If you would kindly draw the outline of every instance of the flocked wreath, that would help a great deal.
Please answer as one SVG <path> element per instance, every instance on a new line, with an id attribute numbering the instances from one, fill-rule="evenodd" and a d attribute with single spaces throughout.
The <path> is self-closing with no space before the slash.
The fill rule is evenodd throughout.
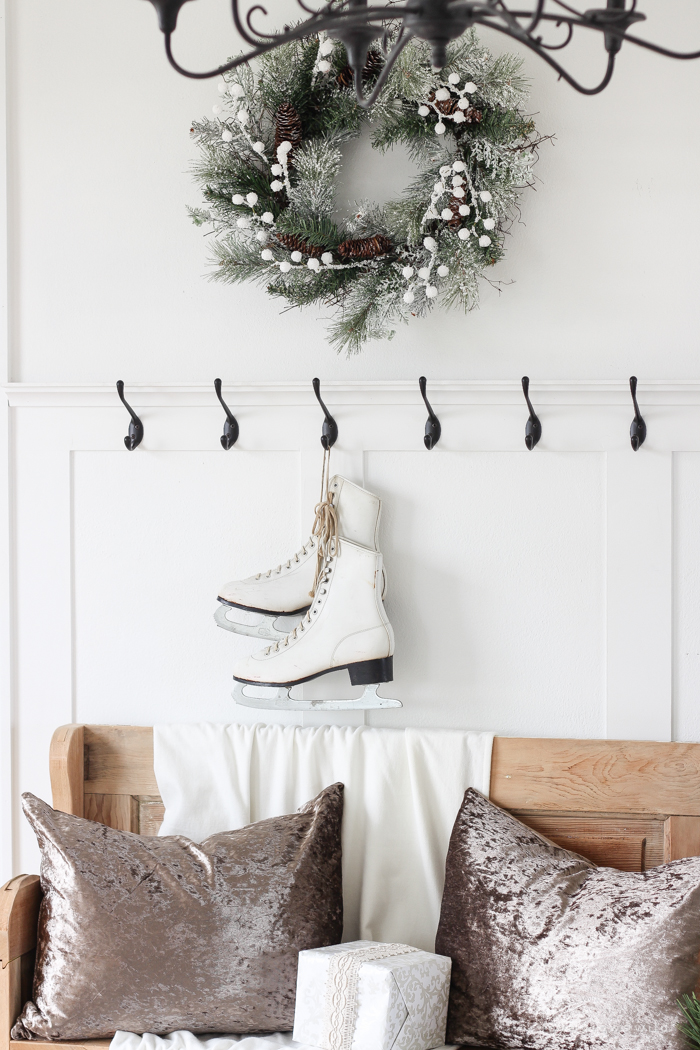
<path id="1" fill-rule="evenodd" d="M 368 114 L 356 104 L 346 52 L 340 43 L 318 37 L 290 43 L 260 58 L 254 69 L 242 65 L 219 82 L 220 102 L 214 106 L 215 118 L 195 123 L 191 131 L 202 152 L 194 173 L 203 190 L 207 208 L 190 209 L 197 225 L 210 224 L 214 235 L 215 279 L 231 283 L 255 278 L 294 307 L 321 303 L 337 308 L 328 336 L 337 349 L 357 352 L 366 340 L 392 336 L 397 322 L 426 314 L 437 302 L 470 310 L 478 304 L 479 278 L 504 255 L 504 237 L 515 214 L 520 191 L 534 182 L 532 170 L 540 141 L 531 118 L 522 112 L 526 96 L 519 60 L 510 54 L 493 58 L 471 31 L 449 47 L 447 67 L 436 73 L 431 67 L 428 45 L 413 41 L 403 50 L 377 102 Z M 358 203 L 350 216 L 337 217 L 333 195 L 345 144 L 369 122 L 372 146 L 383 151 L 404 143 L 421 171 L 401 197 L 381 207 L 367 201 Z M 363 77 L 370 90 L 383 64 L 381 51 L 370 50 Z"/>

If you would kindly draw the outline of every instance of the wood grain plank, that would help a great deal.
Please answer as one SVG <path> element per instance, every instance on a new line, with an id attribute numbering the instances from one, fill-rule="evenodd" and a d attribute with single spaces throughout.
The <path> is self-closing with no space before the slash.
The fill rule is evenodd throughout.
<path id="1" fill-rule="evenodd" d="M 663 863 L 665 822 L 663 818 L 650 815 L 591 814 L 520 811 L 511 811 L 520 820 L 558 845 L 581 855 L 598 865 L 626 871 L 643 871 Z"/>
<path id="2" fill-rule="evenodd" d="M 56 1050 L 57 1046 L 61 1050 L 107 1050 L 111 1043 L 111 1039 L 97 1039 L 95 1040 L 86 1040 L 78 1042 L 53 1042 L 37 1040 L 32 1040 L 30 1044 L 24 1040 L 10 1040 L 8 1044 L 8 1050 L 27 1050 L 28 1046 L 31 1046 L 32 1050 Z"/>
<path id="3" fill-rule="evenodd" d="M 85 726 L 86 765 L 85 791 L 98 794 L 157 795 L 158 790 L 153 767 L 153 727 L 137 726 Z"/>
<path id="4" fill-rule="evenodd" d="M 691 816 L 670 815 L 665 822 L 664 861 L 669 861 L 689 857 L 700 856 L 700 818 Z"/>
<path id="5" fill-rule="evenodd" d="M 84 813 L 83 788 L 84 774 L 84 726 L 69 724 L 60 727 L 54 732 L 50 746 L 49 763 L 53 802 L 53 808 L 82 817 Z"/>
<path id="6" fill-rule="evenodd" d="M 22 962 L 21 957 L 11 961 L 0 970 L 0 1050 L 8 1050 L 10 1043 L 10 1031 L 22 1008 L 21 995 L 21 976 Z"/>
<path id="7" fill-rule="evenodd" d="M 139 833 L 139 821 L 138 802 L 134 796 L 127 794 L 103 794 L 86 792 L 84 797 L 86 818 L 119 830 Z"/>
<path id="8" fill-rule="evenodd" d="M 635 741 L 570 740 L 496 737 L 494 741 L 491 778 L 491 798 L 498 805 L 508 809 L 514 808 L 540 810 L 700 815 L 700 744 L 690 744 Z"/>
<path id="9" fill-rule="evenodd" d="M 11 880 L 0 889 L 0 960 L 3 968 L 12 961 L 33 950 L 36 944 L 38 915 L 41 898 L 40 881 L 38 875 L 21 875 Z"/>
<path id="10" fill-rule="evenodd" d="M 138 804 L 138 829 L 140 834 L 146 836 L 157 836 L 160 827 L 163 821 L 165 813 L 165 808 L 160 796 L 138 796 L 137 800 Z"/>

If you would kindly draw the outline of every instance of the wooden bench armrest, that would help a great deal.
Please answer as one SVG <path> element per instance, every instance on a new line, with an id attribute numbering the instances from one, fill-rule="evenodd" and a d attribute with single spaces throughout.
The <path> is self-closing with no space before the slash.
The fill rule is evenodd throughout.
<path id="1" fill-rule="evenodd" d="M 0 1050 L 8 1050 L 10 1042 L 10 1031 L 26 1000 L 31 997 L 31 984 L 33 975 L 39 907 L 41 900 L 40 881 L 38 875 L 21 875 L 7 882 L 0 890 Z"/>

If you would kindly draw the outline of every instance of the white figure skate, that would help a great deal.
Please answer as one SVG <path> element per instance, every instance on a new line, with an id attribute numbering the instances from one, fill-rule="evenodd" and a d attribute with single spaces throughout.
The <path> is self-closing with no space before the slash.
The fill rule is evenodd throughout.
<path id="1" fill-rule="evenodd" d="M 234 670 L 235 687 L 233 695 L 238 704 L 255 707 L 297 709 L 344 709 L 378 707 L 401 707 L 400 701 L 377 696 L 377 685 L 393 680 L 393 631 L 385 613 L 381 595 L 383 566 L 381 552 L 340 536 L 331 540 L 331 552 L 325 559 L 311 606 L 299 624 L 282 639 L 238 663 Z M 365 685 L 365 692 L 359 700 L 296 701 L 289 696 L 291 688 L 337 669 L 348 669 L 351 685 Z M 246 691 L 250 686 L 274 688 L 273 696 L 256 695 Z"/>
<path id="2" fill-rule="evenodd" d="M 221 604 L 214 614 L 215 621 L 220 627 L 239 634 L 275 641 L 285 639 L 286 632 L 275 627 L 276 618 L 287 616 L 302 616 L 310 607 L 318 570 L 323 565 L 331 535 L 338 534 L 373 550 L 377 550 L 377 538 L 381 504 L 379 498 L 337 474 L 327 484 L 325 495 L 317 506 L 312 535 L 299 551 L 275 568 L 240 581 L 225 584 L 217 598 Z M 253 624 L 242 623 L 235 618 L 235 609 L 262 615 L 262 619 Z"/>

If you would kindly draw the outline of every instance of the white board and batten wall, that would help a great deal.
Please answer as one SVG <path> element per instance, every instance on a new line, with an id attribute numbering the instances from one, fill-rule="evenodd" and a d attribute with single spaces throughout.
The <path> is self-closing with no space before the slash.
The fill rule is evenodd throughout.
<path id="1" fill-rule="evenodd" d="M 380 494 L 385 502 L 381 538 L 389 580 L 387 608 L 396 633 L 395 682 L 384 691 L 403 700 L 402 710 L 368 714 L 367 724 L 485 728 L 502 734 L 700 740 L 700 390 L 698 266 L 700 134 L 696 118 L 700 64 L 676 64 L 624 49 L 612 87 L 598 98 L 581 99 L 533 59 L 526 59 L 539 126 L 558 140 L 542 151 L 537 192 L 526 194 L 497 289 L 485 286 L 481 309 L 468 317 L 438 312 L 346 361 L 324 343 L 324 311 L 281 314 L 261 289 L 207 283 L 206 240 L 187 221 L 184 205 L 198 203 L 190 175 L 189 121 L 211 110 L 216 87 L 179 80 L 165 65 L 152 6 L 135 0 L 5 0 L 0 7 L 7 30 L 7 92 L 0 143 L 6 149 L 8 253 L 0 252 L 5 396 L 0 400 L 1 468 L 0 759 L 1 878 L 37 868 L 37 851 L 18 807 L 23 789 L 50 798 L 46 753 L 52 731 L 59 723 L 255 719 L 229 699 L 232 664 L 257 643 L 217 630 L 212 619 L 217 587 L 226 579 L 273 567 L 307 537 L 319 486 L 321 413 L 310 388 L 316 374 L 341 430 L 332 468 Z M 183 8 L 179 54 L 200 65 L 217 58 L 228 30 L 226 5 L 204 0 Z M 673 44 L 700 37 L 692 0 L 649 0 L 650 33 Z M 407 180 L 399 157 L 369 164 L 365 152 L 354 190 L 387 196 Z M 639 397 L 650 435 L 638 454 L 630 449 L 628 375 L 640 376 Z M 226 454 L 218 444 L 224 418 L 212 391 L 217 374 L 242 428 L 239 444 Z M 132 454 L 122 446 L 129 420 L 113 389 L 119 377 L 145 423 L 145 442 Z M 430 453 L 421 444 L 426 413 L 416 383 L 422 373 L 443 426 L 442 443 Z M 523 445 L 526 410 L 518 380 L 528 373 L 544 436 L 532 454 Z M 308 696 L 349 695 L 344 673 L 306 687 Z M 593 77 L 594 64 L 585 44 L 573 57 Z"/>
<path id="2" fill-rule="evenodd" d="M 648 383 L 641 394 L 649 438 L 637 454 L 629 446 L 631 406 L 624 383 L 541 383 L 532 390 L 543 426 L 543 440 L 532 453 L 523 444 L 526 409 L 517 383 L 434 382 L 429 391 L 443 427 L 442 441 L 431 453 L 421 443 L 426 414 L 415 383 L 327 384 L 324 394 L 341 430 L 331 467 L 380 494 L 385 501 L 381 537 L 388 575 L 387 609 L 396 633 L 395 681 L 384 690 L 402 700 L 402 710 L 367 714 L 369 725 L 470 727 L 514 735 L 687 739 L 699 738 L 700 610 L 700 384 Z M 46 755 L 52 729 L 63 721 L 149 723 L 158 720 L 257 720 L 257 712 L 235 706 L 230 698 L 232 663 L 260 643 L 217 629 L 212 618 L 217 589 L 224 579 L 267 569 L 298 549 L 309 531 L 319 485 L 321 412 L 308 385 L 259 385 L 224 390 L 240 421 L 241 439 L 229 453 L 218 444 L 224 418 L 210 388 L 133 388 L 130 396 L 146 427 L 143 445 L 131 454 L 122 445 L 128 417 L 110 388 L 9 387 L 13 450 L 15 771 L 17 788 L 48 794 Z M 305 687 L 307 696 L 351 695 L 344 671 Z M 361 714 L 270 715 L 305 724 L 362 720 Z M 19 857 L 32 857 L 31 836 L 19 823 Z"/>

